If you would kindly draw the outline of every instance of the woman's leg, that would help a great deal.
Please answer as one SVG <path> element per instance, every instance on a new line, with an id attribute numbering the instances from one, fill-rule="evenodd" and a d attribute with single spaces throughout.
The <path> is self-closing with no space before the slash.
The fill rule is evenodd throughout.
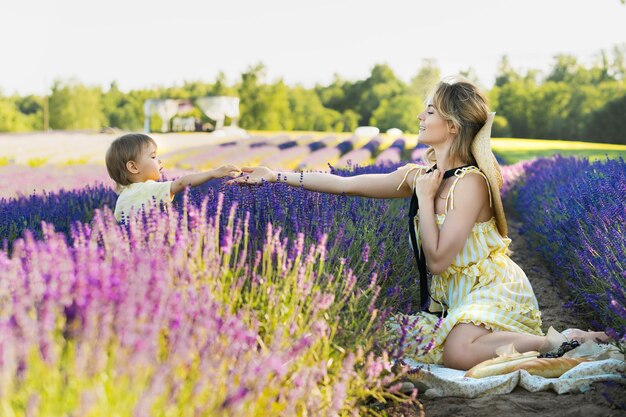
<path id="1" fill-rule="evenodd" d="M 539 349 L 547 339 L 543 336 L 539 336 L 505 331 L 492 332 L 483 326 L 479 326 L 472 324 L 461 323 L 454 326 L 447 338 L 444 346 L 443 357 L 444 365 L 451 368 L 466 370 L 483 361 L 496 357 L 496 349 L 501 346 L 507 345 L 512 343 L 518 352 L 525 352 Z"/>
<path id="2" fill-rule="evenodd" d="M 443 356 L 444 365 L 451 368 L 466 370 L 483 361 L 496 357 L 496 348 L 512 343 L 518 352 L 539 351 L 546 341 L 546 337 L 534 335 L 504 331 L 492 332 L 484 327 L 471 324 L 461 323 L 454 326 L 445 342 Z M 603 332 L 584 331 L 575 329 L 569 337 L 578 340 L 582 343 L 588 340 L 607 341 L 611 339 Z"/>
<path id="3" fill-rule="evenodd" d="M 602 342 L 606 343 L 612 340 L 606 333 L 602 332 L 589 331 L 585 331 L 578 329 L 568 329 L 562 333 L 569 339 L 577 340 L 581 343 L 590 340 L 595 341 Z"/>

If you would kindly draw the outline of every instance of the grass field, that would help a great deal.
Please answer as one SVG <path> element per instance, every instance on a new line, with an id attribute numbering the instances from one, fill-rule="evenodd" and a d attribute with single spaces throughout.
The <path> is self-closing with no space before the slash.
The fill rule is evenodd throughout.
<path id="1" fill-rule="evenodd" d="M 536 157 L 551 156 L 557 154 L 564 156 L 574 156 L 587 157 L 591 160 L 606 159 L 607 155 L 610 158 L 617 158 L 621 157 L 626 159 L 626 145 L 604 144 L 598 143 L 556 140 L 521 139 L 511 138 L 495 138 L 491 140 L 494 151 L 501 155 L 507 164 L 510 164 Z"/>

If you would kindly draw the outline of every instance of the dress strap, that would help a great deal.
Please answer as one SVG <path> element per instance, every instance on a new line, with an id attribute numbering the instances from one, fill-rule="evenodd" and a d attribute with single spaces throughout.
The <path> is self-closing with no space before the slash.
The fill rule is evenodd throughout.
<path id="1" fill-rule="evenodd" d="M 409 173 L 416 169 L 425 170 L 429 169 L 427 168 L 429 167 L 417 164 L 408 164 L 398 169 L 406 169 L 405 175 L 404 175 L 403 179 L 397 188 L 398 192 L 404 183 L 405 183 Z M 415 188 L 415 182 L 418 177 L 418 175 L 417 174 L 414 178 L 413 184 L 413 188 Z M 406 167 L 410 167 L 407 170 Z"/>
<path id="2" fill-rule="evenodd" d="M 454 195 L 453 193 L 458 181 L 466 175 L 470 173 L 475 173 L 481 175 L 486 181 L 489 193 L 489 197 L 490 207 L 492 207 L 492 198 L 491 189 L 487 178 L 478 167 L 472 166 L 461 168 L 456 170 L 454 174 L 457 178 L 455 179 L 453 184 L 450 189 L 446 198 L 445 212 L 447 215 L 448 209 L 448 200 L 450 200 L 450 209 L 453 210 L 454 208 Z"/>

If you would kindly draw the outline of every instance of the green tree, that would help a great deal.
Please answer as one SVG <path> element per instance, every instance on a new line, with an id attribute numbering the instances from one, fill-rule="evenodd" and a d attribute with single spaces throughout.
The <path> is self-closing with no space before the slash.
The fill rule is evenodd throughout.
<path id="1" fill-rule="evenodd" d="M 557 138 L 562 137 L 571 138 L 571 132 L 565 133 L 566 128 L 565 123 L 568 119 L 574 96 L 574 90 L 566 83 L 549 81 L 531 91 L 531 102 L 536 104 L 530 108 L 528 124 L 530 125 L 529 133 L 530 137 L 537 138 Z"/>
<path id="2" fill-rule="evenodd" d="M 16 132 L 33 130 L 33 118 L 21 112 L 19 109 L 15 99 L 11 98 L 7 98 L 0 96 L 0 132 Z"/>
<path id="3" fill-rule="evenodd" d="M 349 103 L 346 94 L 350 89 L 350 83 L 343 80 L 341 78 L 338 74 L 334 74 L 334 77 L 332 83 L 326 87 L 317 85 L 315 90 L 324 106 L 341 112 L 346 110 L 352 108 L 352 103 Z"/>
<path id="4" fill-rule="evenodd" d="M 551 71 L 546 80 L 546 81 L 557 82 L 563 82 L 570 83 L 576 80 L 579 75 L 580 65 L 579 65 L 576 57 L 572 55 L 561 54 L 554 56 L 554 63 Z"/>
<path id="5" fill-rule="evenodd" d="M 441 79 L 441 71 L 435 59 L 431 58 L 428 58 L 423 60 L 418 72 L 412 77 L 408 90 L 408 94 L 416 96 L 423 100 L 425 100 L 430 92 Z"/>
<path id="6" fill-rule="evenodd" d="M 612 49 L 612 60 L 609 56 L 608 61 L 608 75 L 612 78 L 610 79 L 620 81 L 626 79 L 626 43 L 616 44 Z"/>
<path id="7" fill-rule="evenodd" d="M 204 95 L 227 96 L 236 96 L 237 94 L 236 88 L 228 85 L 225 74 L 223 72 L 219 72 L 215 83 L 211 86 L 210 93 Z M 203 96 L 201 95 L 196 95 L 198 97 Z"/>
<path id="8" fill-rule="evenodd" d="M 88 87 L 81 84 L 75 80 L 64 81 L 56 80 L 52 87 L 52 93 L 49 100 L 50 127 L 53 129 L 66 130 L 89 130 L 100 129 L 105 122 L 105 116 L 102 111 L 101 106 L 101 97 L 102 93 L 100 87 Z"/>
<path id="9" fill-rule="evenodd" d="M 422 112 L 424 108 L 423 100 L 416 96 L 402 95 L 398 95 L 388 100 L 384 99 L 374 113 L 371 120 L 372 124 L 376 126 L 383 131 L 392 128 L 398 128 L 406 132 L 411 132 L 416 133 L 419 129 L 419 122 L 417 118 L 418 114 Z"/>
<path id="10" fill-rule="evenodd" d="M 241 114 L 240 125 L 246 129 L 275 130 L 290 129 L 292 125 L 289 105 L 288 88 L 282 80 L 273 85 L 269 85 L 265 83 L 265 75 L 266 69 L 264 64 L 260 63 L 250 68 L 240 76 L 242 78 L 237 90 L 240 98 L 240 110 Z"/>
<path id="11" fill-rule="evenodd" d="M 108 91 L 102 95 L 101 103 L 106 125 L 112 127 L 134 131 L 142 129 L 144 116 L 143 111 L 143 101 L 133 94 L 127 94 L 120 91 L 116 82 L 112 82 Z"/>
<path id="12" fill-rule="evenodd" d="M 469 66 L 466 70 L 462 70 L 459 72 L 459 76 L 460 75 L 468 80 L 478 86 L 481 90 L 486 91 L 486 89 L 482 83 L 481 82 L 474 68 L 470 67 Z"/>
<path id="13" fill-rule="evenodd" d="M 298 86 L 289 90 L 289 103 L 294 130 L 333 130 L 332 122 L 327 124 L 328 117 L 326 115 L 327 110 L 323 105 L 317 93 L 313 90 L 305 89 L 304 87 Z"/>
<path id="14" fill-rule="evenodd" d="M 532 130 L 530 125 L 531 111 L 535 105 L 533 101 L 533 95 L 538 88 L 534 81 L 526 79 L 520 79 L 513 81 L 508 81 L 500 86 L 495 86 L 489 95 L 497 98 L 496 104 L 491 107 L 498 115 L 503 117 L 507 120 L 510 134 L 512 137 L 527 138 L 532 137 Z"/>
<path id="15" fill-rule="evenodd" d="M 500 87 L 512 82 L 518 81 L 521 78 L 518 72 L 512 68 L 508 56 L 502 56 L 497 68 L 495 82 L 495 87 Z"/>
<path id="16" fill-rule="evenodd" d="M 622 144 L 626 144 L 626 116 L 626 93 L 621 97 L 611 101 L 601 108 L 592 113 L 589 117 L 589 121 L 586 126 L 585 134 L 588 139 L 596 142 Z"/>
<path id="17" fill-rule="evenodd" d="M 43 109 L 43 102 L 42 98 L 37 96 L 32 95 L 28 95 L 24 97 L 16 97 L 15 102 L 20 112 L 26 115 L 41 113 Z"/>
<path id="18" fill-rule="evenodd" d="M 294 125 L 292 120 L 291 111 L 289 103 L 289 89 L 285 84 L 283 80 L 280 80 L 272 85 L 265 85 L 262 89 L 262 94 L 260 98 L 263 101 L 264 115 L 261 119 L 260 128 L 264 130 L 292 130 Z"/>
<path id="19" fill-rule="evenodd" d="M 359 124 L 360 115 L 351 109 L 347 109 L 339 115 L 339 117 L 334 123 L 334 130 L 340 132 L 353 132 L 357 128 Z"/>
<path id="20" fill-rule="evenodd" d="M 373 67 L 370 75 L 366 80 L 357 82 L 354 86 L 359 96 L 359 100 L 355 110 L 361 115 L 360 123 L 364 125 L 371 123 L 370 119 L 374 111 L 379 107 L 381 102 L 386 99 L 388 100 L 399 94 L 403 94 L 406 90 L 405 84 L 398 78 L 390 67 L 386 64 L 378 64 Z"/>
<path id="21" fill-rule="evenodd" d="M 512 136 L 510 127 L 507 119 L 504 117 L 496 114 L 493 121 L 492 130 L 492 137 L 507 138 Z"/>
<path id="22" fill-rule="evenodd" d="M 264 81 L 265 73 L 265 66 L 261 63 L 249 67 L 247 71 L 241 74 L 241 82 L 238 88 L 238 93 L 240 100 L 240 109 L 241 117 L 239 122 L 242 127 L 248 129 L 259 129 L 263 122 L 262 120 L 265 116 L 266 108 L 260 99 L 262 94 L 263 86 L 260 84 Z"/>
<path id="23" fill-rule="evenodd" d="M 28 119 L 27 125 L 29 126 L 28 130 L 42 130 L 44 122 L 44 100 L 42 97 L 31 95 L 23 97 L 15 97 L 15 103 L 20 113 L 24 114 Z"/>

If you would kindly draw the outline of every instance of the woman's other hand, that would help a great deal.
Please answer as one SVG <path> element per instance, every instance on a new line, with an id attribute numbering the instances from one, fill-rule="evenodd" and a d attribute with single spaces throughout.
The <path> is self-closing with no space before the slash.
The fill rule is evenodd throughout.
<path id="1" fill-rule="evenodd" d="M 227 182 L 228 185 L 238 184 L 243 185 L 257 185 L 263 182 L 276 182 L 277 173 L 266 167 L 244 167 L 241 169 L 242 173 L 241 176 Z"/>
<path id="2" fill-rule="evenodd" d="M 443 179 L 443 174 L 441 170 L 435 169 L 433 172 L 421 175 L 415 180 L 415 192 L 417 196 L 419 202 L 430 200 L 432 202 L 435 198 L 438 190 L 440 186 Z"/>

